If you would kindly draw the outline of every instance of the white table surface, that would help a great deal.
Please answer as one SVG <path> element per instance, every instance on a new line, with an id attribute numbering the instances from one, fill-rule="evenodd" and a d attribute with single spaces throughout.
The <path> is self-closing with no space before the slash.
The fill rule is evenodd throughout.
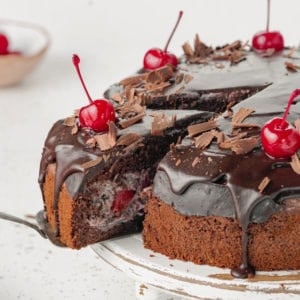
<path id="1" fill-rule="evenodd" d="M 57 119 L 71 114 L 74 109 L 87 104 L 87 100 L 81 87 L 71 61 L 72 53 L 78 53 L 81 58 L 81 68 L 92 98 L 98 98 L 109 85 L 130 74 L 140 67 L 145 51 L 154 46 L 163 47 L 180 10 L 184 11 L 182 21 L 168 50 L 181 55 L 181 45 L 186 41 L 192 42 L 196 32 L 206 44 L 219 45 L 239 39 L 246 41 L 251 39 L 252 35 L 265 27 L 265 0 L 242 1 L 238 0 L 134 0 L 130 1 L 72 0 L 0 0 L 0 18 L 30 21 L 44 26 L 49 32 L 52 38 L 52 43 L 47 55 L 39 67 L 20 85 L 0 90 L 0 210 L 21 217 L 27 214 L 34 214 L 42 208 L 42 201 L 37 179 L 43 141 L 50 127 Z M 57 248 L 29 229 L 0 219 L 0 299 L 10 300 L 19 299 L 124 299 L 128 300 L 135 299 L 134 283 L 132 279 L 100 259 L 90 247 L 79 251 Z M 294 46 L 300 45 L 299 22 L 300 0 L 272 0 L 271 29 L 279 29 L 283 34 L 287 44 Z"/>

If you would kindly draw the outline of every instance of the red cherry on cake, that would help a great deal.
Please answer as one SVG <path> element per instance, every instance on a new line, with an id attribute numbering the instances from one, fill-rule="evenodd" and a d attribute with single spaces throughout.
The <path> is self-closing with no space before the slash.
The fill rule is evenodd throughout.
<path id="1" fill-rule="evenodd" d="M 5 34 L 1 33 L 0 34 L 0 55 L 5 55 L 9 53 L 8 49 L 8 45 L 9 43 L 7 38 Z"/>
<path id="2" fill-rule="evenodd" d="M 281 33 L 277 31 L 267 31 L 269 32 L 264 32 L 258 33 L 253 37 L 252 42 L 252 46 L 255 50 L 259 52 L 263 52 L 270 49 L 274 50 L 276 52 L 283 50 L 284 46 L 284 41 L 283 37 Z"/>
<path id="3" fill-rule="evenodd" d="M 115 118 L 115 113 L 113 105 L 105 99 L 98 99 L 93 101 L 90 96 L 87 89 L 82 77 L 79 67 L 80 59 L 78 55 L 74 54 L 73 57 L 73 63 L 75 67 L 79 77 L 90 103 L 86 106 L 82 107 L 79 112 L 79 121 L 81 126 L 89 128 L 97 132 L 106 131 L 108 130 L 110 121 L 114 122 L 116 117 Z"/>
<path id="4" fill-rule="evenodd" d="M 184 12 L 180 11 L 179 16 L 176 23 L 174 28 L 170 36 L 164 49 L 156 48 L 152 48 L 146 52 L 146 53 L 143 60 L 143 66 L 145 70 L 154 70 L 168 64 L 172 65 L 176 68 L 178 64 L 178 60 L 176 56 L 167 50 L 170 42 L 177 28 L 183 13 Z"/>
<path id="5" fill-rule="evenodd" d="M 296 97 L 300 96 L 300 89 L 295 89 L 292 93 L 289 99 L 287 108 L 286 109 L 283 118 L 278 117 L 274 118 L 269 121 L 262 127 L 261 134 L 261 138 L 262 146 L 267 155 L 273 158 L 288 158 L 297 152 L 300 148 L 300 135 L 296 128 L 286 121 L 287 116 L 291 105 Z"/>
<path id="6" fill-rule="evenodd" d="M 267 1 L 268 4 L 267 7 L 267 21 L 266 30 L 261 32 L 259 32 L 253 36 L 252 41 L 252 47 L 255 51 L 260 52 L 264 52 L 268 50 L 272 50 L 276 52 L 279 51 L 283 50 L 284 46 L 284 39 L 282 35 L 279 31 L 269 31 L 270 8 L 270 0 Z"/>

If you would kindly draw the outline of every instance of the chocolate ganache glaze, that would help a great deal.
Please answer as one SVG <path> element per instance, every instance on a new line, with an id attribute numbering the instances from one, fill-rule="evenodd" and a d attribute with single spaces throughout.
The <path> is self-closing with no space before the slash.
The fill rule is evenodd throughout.
<path id="1" fill-rule="evenodd" d="M 247 228 L 250 222 L 260 223 L 265 221 L 276 211 L 280 209 L 284 199 L 296 199 L 300 202 L 300 175 L 291 168 L 290 159 L 274 159 L 267 156 L 261 148 L 259 139 L 260 127 L 267 121 L 276 116 L 282 117 L 290 94 L 296 88 L 300 86 L 300 75 L 295 75 L 273 84 L 263 91 L 235 106 L 233 112 L 237 113 L 240 109 L 251 109 L 252 113 L 247 117 L 244 123 L 250 125 L 240 127 L 239 133 L 247 131 L 247 138 L 257 139 L 256 145 L 250 152 L 239 154 L 227 149 L 220 149 L 215 141 L 205 149 L 199 149 L 193 143 L 191 139 L 186 139 L 183 144 L 176 147 L 160 162 L 153 186 L 153 195 L 173 206 L 180 214 L 190 216 L 221 216 L 238 219 L 243 232 L 242 241 L 243 261 L 241 266 L 232 270 L 232 276 L 245 278 L 254 271 L 248 262 L 247 250 L 248 244 Z M 232 136 L 233 126 L 231 118 L 220 116 L 216 121 L 216 129 L 228 136 Z M 292 106 L 288 119 L 291 124 L 300 117 L 300 102 Z M 268 182 L 264 188 L 259 187 L 266 178 Z"/>

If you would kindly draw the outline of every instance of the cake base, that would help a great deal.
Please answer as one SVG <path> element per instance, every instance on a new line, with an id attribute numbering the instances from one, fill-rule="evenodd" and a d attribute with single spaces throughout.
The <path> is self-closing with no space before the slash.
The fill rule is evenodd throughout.
<path id="1" fill-rule="evenodd" d="M 199 264 L 203 264 L 232 269 L 237 268 L 241 265 L 243 260 L 242 241 L 242 231 L 236 219 L 214 216 L 184 216 L 175 211 L 174 208 L 154 197 L 150 197 L 146 206 L 146 216 L 144 222 L 143 237 L 145 247 L 165 255 L 172 259 L 179 259 L 185 261 L 189 261 Z M 273 214 L 266 222 L 259 224 L 253 223 L 249 225 L 248 232 L 249 237 L 248 250 L 249 263 L 257 270 L 269 271 L 274 270 L 300 270 L 300 250 L 299 246 L 300 242 L 299 234 L 300 228 L 300 209 L 297 207 L 298 201 L 286 201 L 281 210 Z"/>

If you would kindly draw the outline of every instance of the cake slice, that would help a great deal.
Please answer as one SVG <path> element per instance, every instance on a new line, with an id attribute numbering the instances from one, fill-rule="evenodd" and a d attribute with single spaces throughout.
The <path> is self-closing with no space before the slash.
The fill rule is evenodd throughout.
<path id="1" fill-rule="evenodd" d="M 146 216 L 144 222 L 143 238 L 145 247 L 177 259 L 214 266 L 232 268 L 232 276 L 244 278 L 253 275 L 255 270 L 293 270 L 300 269 L 300 144 L 298 140 L 298 151 L 289 158 L 274 158 L 267 155 L 261 147 L 260 136 L 261 127 L 272 117 L 283 117 L 290 93 L 299 86 L 300 77 L 298 74 L 276 83 L 234 107 L 231 115 L 225 114 L 210 122 L 189 127 L 189 136 L 183 143 L 173 147 L 159 164 L 152 190 L 148 194 L 149 198 L 146 205 Z M 297 128 L 299 140 L 300 103 L 296 101 L 291 107 L 287 120 Z"/>

